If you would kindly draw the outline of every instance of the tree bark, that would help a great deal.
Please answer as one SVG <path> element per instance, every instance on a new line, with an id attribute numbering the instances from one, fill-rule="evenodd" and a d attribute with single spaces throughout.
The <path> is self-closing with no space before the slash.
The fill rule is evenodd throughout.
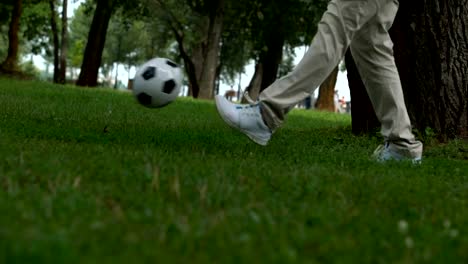
<path id="1" fill-rule="evenodd" d="M 319 95 L 315 106 L 318 110 L 332 112 L 336 112 L 335 99 L 334 101 L 335 93 L 335 88 L 337 80 L 338 72 L 338 65 L 330 74 L 320 86 L 319 91 Z"/>
<path id="2" fill-rule="evenodd" d="M 62 30 L 61 37 L 60 54 L 59 65 L 58 82 L 62 84 L 66 82 L 67 55 L 68 47 L 68 21 L 67 14 L 68 4 L 68 0 L 63 0 L 62 9 Z"/>
<path id="3" fill-rule="evenodd" d="M 279 66 L 282 60 L 284 44 L 285 42 L 284 36 L 279 34 L 269 38 L 267 42 L 267 49 L 261 53 L 259 60 L 255 67 L 255 72 L 246 90 L 249 96 L 252 100 L 256 100 L 261 92 L 272 84 L 277 78 L 278 74 Z"/>
<path id="4" fill-rule="evenodd" d="M 14 72 L 18 70 L 18 65 L 19 43 L 19 35 L 20 21 L 23 9 L 22 0 L 15 0 L 13 6 L 11 18 L 9 26 L 8 37 L 8 51 L 7 56 L 1 66 L 1 69 L 8 72 Z"/>
<path id="5" fill-rule="evenodd" d="M 246 91 L 251 99 L 255 101 L 257 100 L 259 95 L 262 83 L 262 81 L 264 74 L 264 70 L 263 65 L 262 63 L 258 63 L 255 65 L 255 69 L 254 74 L 247 88 L 246 87 Z M 242 99 L 242 103 L 248 103 L 248 101 L 244 96 Z"/>
<path id="6" fill-rule="evenodd" d="M 210 21 L 206 48 L 207 48 L 204 58 L 204 62 L 202 70 L 201 77 L 199 81 L 199 85 L 200 89 L 199 98 L 204 99 L 212 99 L 214 95 L 215 82 L 217 75 L 217 69 L 219 62 L 219 56 L 221 47 L 220 43 L 221 35 L 223 28 L 224 10 L 225 0 L 217 1 L 218 6 L 212 14 L 210 14 Z"/>
<path id="7" fill-rule="evenodd" d="M 279 33 L 279 34 L 271 36 L 267 44 L 267 50 L 260 58 L 260 62 L 263 66 L 262 79 L 261 83 L 260 92 L 262 91 L 272 84 L 277 78 L 278 74 L 279 66 L 282 61 L 284 44 L 285 44 L 285 39 L 283 34 Z"/>
<path id="8" fill-rule="evenodd" d="M 187 51 L 184 44 L 184 35 L 182 31 L 177 29 L 170 21 L 172 31 L 173 31 L 178 47 L 181 56 L 184 62 L 185 70 L 187 74 L 189 81 L 189 87 L 187 96 L 192 96 L 193 98 L 197 98 L 199 93 L 198 79 L 197 68 Z"/>
<path id="9" fill-rule="evenodd" d="M 428 127 L 432 129 L 440 140 L 444 141 L 459 137 L 468 138 L 468 0 L 416 0 L 414 1 L 400 1 L 400 10 L 391 32 L 395 45 L 395 57 L 402 81 L 408 109 L 414 126 L 423 134 Z"/>
<path id="10" fill-rule="evenodd" d="M 207 40 L 203 40 L 203 41 L 195 45 L 192 51 L 192 53 L 190 57 L 193 62 L 194 66 L 194 73 L 196 77 L 196 81 L 198 86 L 200 85 L 200 81 L 202 77 L 204 64 L 205 56 L 206 44 Z M 207 23 L 207 25 L 205 30 L 203 34 L 207 35 L 209 22 L 207 18 L 206 25 Z"/>
<path id="11" fill-rule="evenodd" d="M 352 131 L 356 135 L 368 134 L 380 128 L 380 124 L 374 110 L 371 102 L 368 95 L 365 87 L 360 76 L 356 65 L 355 64 L 350 50 L 347 50 L 345 57 L 345 61 L 347 72 L 348 82 L 350 90 L 351 102 Z"/>
<path id="12" fill-rule="evenodd" d="M 400 8 L 390 32 L 394 45 L 394 54 L 401 80 L 407 108 L 413 125 L 422 136 L 430 129 L 430 136 L 436 135 L 439 140 L 444 141 L 456 138 L 468 138 L 468 0 L 417 0 L 413 1 L 400 1 Z M 347 56 L 348 79 L 350 83 L 352 106 L 353 132 L 364 133 L 375 127 L 373 109 L 369 108 L 370 103 L 363 94 L 364 86 L 355 82 L 361 82 L 358 75 L 350 73 L 349 58 Z M 359 89 L 353 88 L 361 85 Z"/>
<path id="13" fill-rule="evenodd" d="M 55 7 L 55 0 L 49 0 L 50 14 L 50 20 L 52 32 L 53 42 L 53 63 L 54 67 L 53 74 L 53 82 L 58 84 L 59 80 L 59 69 L 60 65 L 59 64 L 59 43 L 58 28 L 56 19 L 57 17 L 57 13 Z"/>
<path id="14" fill-rule="evenodd" d="M 85 50 L 81 69 L 78 80 L 76 84 L 80 86 L 96 87 L 98 83 L 98 76 L 101 63 L 102 55 L 106 39 L 106 35 L 110 19 L 114 9 L 113 0 L 99 0 L 97 3 L 88 37 L 88 41 Z"/>

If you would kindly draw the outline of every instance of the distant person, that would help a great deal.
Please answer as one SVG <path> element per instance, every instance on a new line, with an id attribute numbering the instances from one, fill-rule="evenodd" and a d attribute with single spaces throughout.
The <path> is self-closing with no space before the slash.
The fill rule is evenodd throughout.
<path id="1" fill-rule="evenodd" d="M 294 70 L 286 76 L 278 80 L 264 90 L 259 96 L 259 101 L 244 105 L 231 103 L 222 96 L 216 96 L 216 103 L 219 114 L 227 124 L 245 134 L 256 143 L 266 146 L 272 135 L 283 123 L 287 114 L 296 104 L 312 94 L 315 88 L 319 86 L 342 59 L 347 49 L 350 48 L 377 115 L 382 125 L 381 132 L 384 138 L 384 144 L 378 147 L 374 153 L 374 157 L 379 161 L 396 160 L 410 160 L 414 162 L 419 162 L 422 156 L 423 146 L 412 134 L 410 121 L 404 101 L 400 79 L 393 56 L 393 44 L 388 33 L 397 12 L 399 4 L 397 0 L 331 0 L 318 26 L 318 30 L 307 53 Z"/>
<path id="2" fill-rule="evenodd" d="M 334 97 L 334 101 L 335 113 L 341 113 L 342 111 L 342 110 L 339 97 L 338 90 L 335 90 Z"/>
<path id="3" fill-rule="evenodd" d="M 234 90 L 227 90 L 224 95 L 224 96 L 227 100 L 232 101 L 234 98 L 235 97 L 237 96 L 237 92 Z"/>

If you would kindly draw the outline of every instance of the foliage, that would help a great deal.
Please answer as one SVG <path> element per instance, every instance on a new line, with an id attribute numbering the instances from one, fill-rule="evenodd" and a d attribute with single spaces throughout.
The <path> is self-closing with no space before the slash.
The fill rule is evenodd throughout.
<path id="1" fill-rule="evenodd" d="M 50 20 L 50 9 L 48 1 L 37 1 L 37 3 L 28 5 L 24 8 L 21 23 L 24 29 L 23 32 L 23 41 L 27 46 L 26 53 L 31 53 L 37 55 L 42 54 L 46 54 L 45 58 L 50 58 L 51 62 L 53 59 L 52 50 L 53 48 L 51 27 Z M 60 23 L 57 27 L 61 28 Z"/>
<path id="2" fill-rule="evenodd" d="M 135 66 L 153 57 L 167 57 L 168 43 L 171 38 L 166 34 L 157 32 L 158 29 L 152 19 L 143 17 L 128 17 L 120 9 L 112 18 L 109 26 L 103 62 L 111 65 L 115 63 L 123 64 L 128 68 Z"/>
<path id="3" fill-rule="evenodd" d="M 284 49 L 283 55 L 283 59 L 281 64 L 280 65 L 278 73 L 278 77 L 280 77 L 284 76 L 292 71 L 295 65 L 294 64 L 294 59 L 296 55 L 294 50 L 295 49 L 290 46 L 286 46 Z"/>
<path id="4" fill-rule="evenodd" d="M 8 25 L 9 21 L 10 21 L 10 17 L 13 4 L 13 0 L 5 0 L 1 2 L 0 3 L 0 26 L 3 26 Z"/>
<path id="5" fill-rule="evenodd" d="M 23 0 L 22 14 L 20 20 L 20 32 L 18 32 L 20 40 L 19 45 L 19 56 L 31 54 L 39 54 L 43 49 L 47 49 L 49 45 L 48 38 L 50 30 L 49 17 L 49 11 L 46 0 Z M 0 2 L 0 58 L 4 58 L 6 56 L 8 45 L 8 33 L 13 1 L 11 0 Z"/>
<path id="6" fill-rule="evenodd" d="M 36 78 L 39 78 L 40 74 L 40 73 L 39 69 L 35 66 L 32 60 L 27 60 L 20 64 L 20 68 L 22 72 L 29 76 Z"/>
<path id="7" fill-rule="evenodd" d="M 326 7 L 328 1 L 324 0 L 307 1 L 299 0 L 275 1 L 262 0 L 250 1 L 245 0 L 243 1 L 237 1 L 237 8 L 240 12 L 241 19 L 245 21 L 243 27 L 247 28 L 250 35 L 249 39 L 253 44 L 254 57 L 258 57 L 265 49 L 269 40 L 278 36 L 284 36 L 287 44 L 293 47 L 308 45 L 316 31 L 317 23 Z"/>
<path id="8" fill-rule="evenodd" d="M 12 5 L 8 3 L 10 1 L 5 1 L 7 2 L 1 2 L 0 5 L 0 60 L 1 60 L 6 57 L 7 53 L 8 45 L 8 29 L 10 18 L 11 13 Z"/>
<path id="9" fill-rule="evenodd" d="M 416 167 L 409 164 L 377 164 L 368 158 L 380 138 L 354 137 L 349 130 L 349 116 L 306 111 L 292 111 L 285 127 L 278 131 L 268 147 L 256 146 L 243 136 L 235 133 L 220 120 L 212 103 L 181 99 L 167 107 L 154 111 L 139 106 L 129 94 L 100 89 L 81 89 L 38 82 L 22 82 L 0 79 L 0 156 L 0 212 L 0 261 L 6 263 L 34 262 L 47 263 L 214 263 L 467 263 L 468 229 L 466 224 L 468 195 L 466 143 L 454 142 L 446 146 L 428 145 L 423 164 Z"/>
<path id="10" fill-rule="evenodd" d="M 92 15 L 94 11 L 94 6 L 91 1 L 85 1 L 76 9 L 72 19 L 69 24 L 70 28 L 69 41 L 69 49 L 68 53 L 69 59 L 69 65 L 77 68 L 81 66 L 82 58 L 87 40 L 90 24 L 91 26 Z"/>
<path id="11" fill-rule="evenodd" d="M 7 54 L 8 44 L 8 27 L 3 25 L 1 26 L 0 27 L 0 58 L 5 58 Z"/>
<path id="12" fill-rule="evenodd" d="M 134 65 L 155 56 L 168 56 L 181 63 L 180 55 L 174 45 L 175 41 L 172 31 L 172 27 L 176 27 L 178 32 L 183 34 L 183 40 L 187 53 L 195 57 L 197 51 L 206 39 L 206 17 L 215 12 L 213 8 L 216 0 L 204 1 L 193 0 L 179 1 L 172 1 L 144 0 L 140 1 L 112 0 L 115 11 L 108 33 L 108 39 L 103 57 L 103 65 L 109 67 L 115 62 L 119 62 L 129 65 Z M 304 43 L 308 38 L 304 33 L 307 27 L 316 27 L 307 19 L 316 17 L 311 13 L 304 19 L 299 15 L 290 16 L 290 12 L 299 11 L 295 6 L 304 5 L 304 1 L 293 0 L 289 3 L 279 3 L 273 4 L 266 1 L 240 1 L 226 0 L 225 30 L 223 30 L 220 72 L 223 80 L 232 83 L 243 70 L 245 65 L 263 49 L 263 45 L 260 40 L 265 36 L 259 28 L 271 28 L 273 21 L 289 17 L 296 22 L 300 22 L 299 29 L 294 30 L 292 25 L 285 25 L 290 32 L 300 36 L 290 41 L 291 46 L 297 45 L 299 37 Z M 52 55 L 50 41 L 50 11 L 46 0 L 27 0 L 24 10 L 24 30 L 23 47 L 24 53 L 43 54 L 46 60 L 51 61 Z M 70 67 L 80 67 L 85 46 L 86 46 L 90 24 L 95 4 L 95 0 L 86 0 L 76 11 L 70 24 L 70 33 L 68 58 Z M 2 12 L 6 12 L 10 5 L 7 2 L 0 4 L 6 8 L 1 8 Z M 6 39 L 6 28 L 2 25 L 2 37 Z M 292 10 L 279 16 L 278 11 Z M 317 3 L 305 3 L 311 7 Z M 290 3 L 289 8 L 283 8 Z M 308 7 L 307 12 L 313 10 Z M 119 46 L 121 51 L 117 52 Z M 0 43 L 5 40 L 0 39 Z"/>

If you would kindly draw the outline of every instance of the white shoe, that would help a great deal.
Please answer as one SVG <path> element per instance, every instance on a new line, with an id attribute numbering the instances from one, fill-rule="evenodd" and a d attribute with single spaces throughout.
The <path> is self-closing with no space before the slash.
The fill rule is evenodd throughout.
<path id="1" fill-rule="evenodd" d="M 233 104 L 224 97 L 218 94 L 215 99 L 218 112 L 222 119 L 230 126 L 238 130 L 248 136 L 251 140 L 260 145 L 266 146 L 271 137 L 272 133 L 270 129 L 266 125 L 262 118 L 259 104 L 255 104 L 251 105 L 247 104 Z"/>
<path id="2" fill-rule="evenodd" d="M 390 144 L 388 142 L 384 144 L 386 145 L 381 145 L 377 147 L 373 154 L 374 159 L 375 159 L 380 162 L 384 162 L 393 160 L 396 161 L 410 161 L 414 164 L 419 164 L 423 161 L 422 160 L 421 154 L 415 157 L 410 156 L 409 154 L 405 154 L 397 152 L 395 149 L 390 148 Z"/>

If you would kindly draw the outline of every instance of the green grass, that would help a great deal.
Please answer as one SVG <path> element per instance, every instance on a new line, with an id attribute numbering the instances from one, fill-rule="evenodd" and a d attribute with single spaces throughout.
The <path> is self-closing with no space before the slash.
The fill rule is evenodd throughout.
<path id="1" fill-rule="evenodd" d="M 137 105 L 131 94 L 100 89 L 82 89 L 35 82 L 0 79 L 0 263 L 7 263 L 313 263 L 468 263 L 468 162 L 466 141 L 454 141 L 446 145 L 426 146 L 425 161 L 420 167 L 404 163 L 378 164 L 370 159 L 373 150 L 382 140 L 378 137 L 356 137 L 350 134 L 350 116 L 295 110 L 289 115 L 286 125 L 275 134 L 269 146 L 261 148 L 227 127 L 218 116 L 212 102 L 181 99 L 162 109 L 151 110 Z"/>

